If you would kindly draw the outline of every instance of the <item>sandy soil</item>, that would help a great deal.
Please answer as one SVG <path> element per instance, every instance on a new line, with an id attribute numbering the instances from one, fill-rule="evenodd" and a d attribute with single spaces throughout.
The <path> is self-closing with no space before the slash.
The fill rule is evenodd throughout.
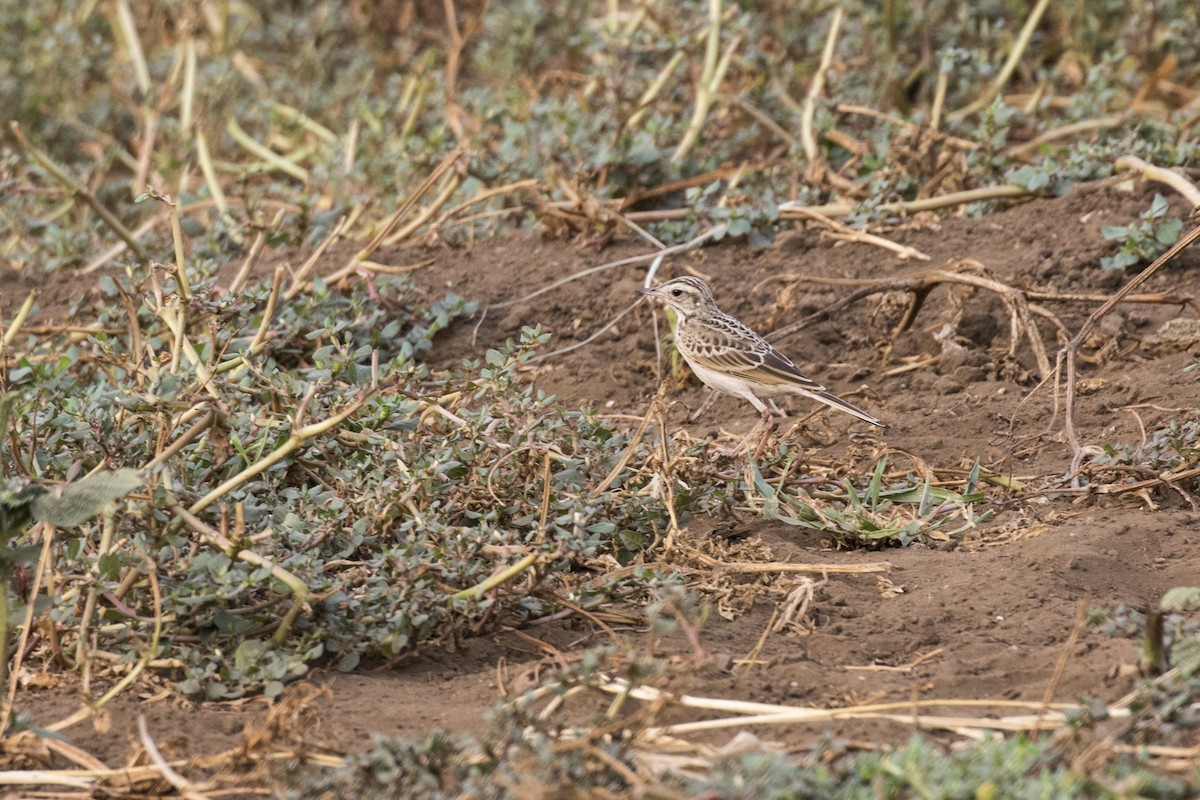
<path id="1" fill-rule="evenodd" d="M 780 560 L 894 564 L 890 576 L 832 575 L 818 589 L 811 611 L 812 633 L 771 635 L 757 664 L 728 671 L 727 662 L 752 650 L 773 610 L 763 603 L 732 623 L 715 616 L 700 632 L 714 663 L 678 678 L 678 687 L 697 695 L 817 705 L 927 697 L 1042 699 L 1078 617 L 1086 609 L 1120 602 L 1142 608 L 1200 573 L 1200 516 L 1176 494 L 1156 493 L 1156 514 L 1139 498 L 1001 497 L 994 520 L 960 544 L 835 552 L 814 533 L 760 520 L 734 522 L 735 533 L 760 537 Z M 816 417 L 796 433 L 809 456 L 865 464 L 885 448 L 911 453 L 935 467 L 958 467 L 965 458 L 1018 478 L 1063 475 L 1071 460 L 1048 388 L 1021 404 L 1038 381 L 1028 340 L 1009 359 L 1009 314 L 998 295 L 964 285 L 933 289 L 911 328 L 892 341 L 889 333 L 903 308 L 903 294 L 867 298 L 777 344 L 810 375 L 890 421 L 892 427 L 879 433 L 843 415 Z M 766 334 L 824 308 L 858 288 L 848 283 L 798 283 L 796 278 L 871 279 L 912 275 L 962 259 L 975 259 L 998 281 L 1027 289 L 1108 296 L 1124 275 L 1100 269 L 1098 259 L 1116 248 L 1099 234 L 1101 224 L 1126 224 L 1149 205 L 1150 194 L 1107 185 L 1087 187 L 1064 198 L 1036 200 L 989 217 L 914 224 L 888 235 L 931 256 L 929 263 L 902 261 L 875 246 L 829 242 L 813 231 L 788 231 L 768 250 L 728 243 L 669 261 L 662 275 L 693 271 L 708 277 L 722 306 Z M 347 751 L 364 746 L 372 733 L 420 736 L 435 726 L 479 732 L 484 714 L 502 695 L 497 675 L 514 675 L 544 657 L 530 641 L 508 632 L 467 642 L 457 651 L 431 650 L 394 668 L 366 667 L 345 676 L 315 670 L 313 681 L 329 688 L 314 705 L 313 737 Z M 1123 305 L 1102 323 L 1088 353 L 1104 350 L 1098 364 L 1084 364 L 1079 433 L 1090 443 L 1133 441 L 1171 419 L 1194 418 L 1200 403 L 1200 382 L 1183 371 L 1200 346 L 1150 348 L 1144 341 L 1169 319 L 1196 315 L 1178 305 Z M 448 288 L 484 303 L 505 302 L 584 268 L 647 251 L 642 243 L 626 241 L 599 251 L 531 237 L 479 243 L 469 250 L 433 246 L 379 254 L 384 263 L 434 262 L 417 274 L 421 291 L 438 297 Z M 475 334 L 471 322 L 456 323 L 431 354 L 434 365 L 452 365 L 516 334 L 522 325 L 540 323 L 555 334 L 552 346 L 566 346 L 591 334 L 632 302 L 644 265 L 602 271 L 538 298 L 488 313 Z M 565 401 L 640 416 L 657 385 L 651 312 L 643 305 L 585 349 L 540 363 L 532 379 Z M 173 740 L 176 751 L 198 756 L 236 746 L 243 726 L 264 716 L 266 701 L 194 706 L 171 696 L 146 702 L 128 696 L 113 704 L 111 733 L 99 734 L 81 724 L 65 733 L 70 740 L 116 767 L 137 738 L 132 719 L 142 709 L 155 736 Z M 1070 650 L 1054 699 L 1114 698 L 1131 688 L 1136 644 L 1085 629 Z M 721 398 L 691 430 L 696 436 L 748 430 L 757 419 L 748 404 Z M 18 701 L 41 725 L 60 719 L 78 706 L 68 690 L 25 691 Z M 1152 281 L 1145 291 L 1187 291 L 1200 284 L 1200 252 L 1193 250 Z M 602 639 L 583 621 L 528 632 L 561 649 L 582 648 Z M 694 380 L 673 391 L 672 421 L 682 426 L 706 394 Z M 816 726 L 776 727 L 763 734 L 795 748 L 811 744 L 822 732 Z M 1097 302 L 1041 302 L 1074 331 Z M 835 727 L 841 736 L 879 741 L 907 737 L 909 727 Z M 729 520 L 696 519 L 688 529 L 692 538 L 731 533 Z M 1060 338 L 1050 318 L 1036 318 L 1052 360 Z M 945 353 L 936 336 L 960 313 L 955 347 Z M 9 277 L 4 286 L 7 306 L 27 288 L 30 280 Z M 42 304 L 75 289 L 51 277 Z M 925 354 L 942 360 L 900 373 L 894 370 Z M 875 666 L 901 667 L 934 652 L 912 669 L 850 669 Z M 806 416 L 813 404 L 795 401 L 792 412 Z"/>

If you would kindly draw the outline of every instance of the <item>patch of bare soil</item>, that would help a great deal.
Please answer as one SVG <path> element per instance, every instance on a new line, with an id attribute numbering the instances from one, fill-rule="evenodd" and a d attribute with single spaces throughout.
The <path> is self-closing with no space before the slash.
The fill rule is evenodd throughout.
<path id="1" fill-rule="evenodd" d="M 687 532 L 692 541 L 733 532 L 761 538 L 779 560 L 857 564 L 887 561 L 895 566 L 890 575 L 831 575 L 821 582 L 810 610 L 811 633 L 772 633 L 755 663 L 727 668 L 754 648 L 773 611 L 764 604 L 731 622 L 714 616 L 701 630 L 701 642 L 713 662 L 678 679 L 678 688 L 696 695 L 812 705 L 921 698 L 999 698 L 1041 701 L 1065 653 L 1053 699 L 1115 698 L 1131 688 L 1136 645 L 1085 629 L 1071 648 L 1066 645 L 1082 611 L 1108 603 L 1144 607 L 1200 573 L 1200 516 L 1176 494 L 1155 493 L 1146 500 L 1124 497 L 1073 503 L 1069 496 L 997 502 L 995 520 L 956 546 L 912 546 L 881 551 L 832 551 L 817 533 L 757 519 L 692 519 Z M 1011 318 L 1000 296 L 959 284 L 933 289 L 907 332 L 890 336 L 908 300 L 903 293 L 865 299 L 776 343 L 810 375 L 892 423 L 880 433 L 844 415 L 820 414 L 794 432 L 810 458 L 835 458 L 862 465 L 888 450 L 907 452 L 940 469 L 976 459 L 997 473 L 1024 478 L 1065 474 L 1070 458 L 1049 386 L 1026 399 L 1040 378 L 1027 336 L 1009 358 Z M 854 280 L 899 277 L 971 258 L 1000 283 L 1057 294 L 1108 296 L 1125 277 L 1099 268 L 1099 258 L 1116 249 L 1099 234 L 1101 224 L 1126 224 L 1149 204 L 1149 194 L 1121 192 L 1109 185 L 1030 202 L 991 217 L 909 225 L 889 237 L 930 255 L 930 262 L 903 262 L 874 246 L 828 242 L 812 230 L 787 232 L 768 250 L 732 242 L 665 263 L 661 277 L 690 270 L 709 278 L 721 306 L 766 334 L 830 306 L 859 287 Z M 505 633 L 462 643 L 457 651 L 430 651 L 399 666 L 313 676 L 330 690 L 317 702 L 318 738 L 345 751 L 361 747 L 376 733 L 419 737 L 436 726 L 478 733 L 486 711 L 547 653 L 527 637 Z M 1153 347 L 1144 344 L 1167 320 L 1196 315 L 1179 304 L 1130 304 L 1118 308 L 1100 327 L 1081 377 L 1080 432 L 1087 443 L 1133 442 L 1172 419 L 1196 418 L 1200 383 L 1182 371 L 1200 349 L 1195 342 Z M 416 274 L 420 291 L 435 299 L 448 289 L 489 305 L 511 300 L 585 268 L 648 251 L 640 242 L 625 242 L 600 252 L 532 238 L 480 243 L 470 250 L 429 247 L 379 254 L 388 263 L 434 262 Z M 454 366 L 538 323 L 554 333 L 552 349 L 583 340 L 631 304 L 646 271 L 641 264 L 599 272 L 533 299 L 488 312 L 481 324 L 459 322 L 440 339 L 431 357 L 435 366 Z M 537 363 L 530 378 L 565 402 L 640 417 L 657 386 L 654 331 L 649 307 L 641 306 L 585 348 Z M 265 702 L 185 707 L 175 698 L 146 703 L 129 698 L 115 703 L 112 732 L 101 735 L 80 724 L 64 735 L 102 758 L 119 759 L 134 737 L 134 712 L 149 713 L 153 733 L 186 737 L 186 752 L 200 754 L 233 747 L 242 724 L 262 716 Z M 1052 360 L 1061 339 L 1052 315 L 1074 332 L 1098 302 L 1041 300 L 1033 316 Z M 757 418 L 748 404 L 722 397 L 690 431 L 697 436 L 749 430 Z M 574 621 L 525 632 L 567 653 L 604 640 L 588 621 Z M 1200 254 L 1193 250 L 1156 277 L 1144 291 L 1186 293 L 1200 284 Z M 20 700 L 38 725 L 53 722 L 77 706 L 64 692 L 28 690 Z M 690 376 L 673 388 L 672 423 L 683 427 L 705 392 Z M 877 741 L 907 737 L 907 726 L 847 723 L 833 729 L 842 736 Z M 821 728 L 795 725 L 758 732 L 795 748 L 810 745 Z M 808 416 L 814 404 L 795 401 L 793 415 Z"/>

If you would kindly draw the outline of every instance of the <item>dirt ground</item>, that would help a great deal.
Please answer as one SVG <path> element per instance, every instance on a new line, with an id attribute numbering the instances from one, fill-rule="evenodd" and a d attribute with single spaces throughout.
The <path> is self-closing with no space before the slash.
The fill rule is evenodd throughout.
<path id="1" fill-rule="evenodd" d="M 1150 494 L 1159 511 L 1130 496 L 1086 500 L 1038 495 L 998 502 L 994 520 L 959 544 L 870 550 L 831 550 L 818 533 L 760 520 L 741 520 L 736 533 L 760 537 L 780 560 L 857 564 L 886 561 L 895 566 L 890 576 L 832 575 L 819 587 L 810 610 L 812 633 L 770 635 L 756 665 L 723 668 L 752 650 L 773 612 L 766 604 L 731 622 L 714 615 L 699 636 L 713 663 L 679 679 L 676 688 L 701 696 L 811 705 L 924 698 L 1043 699 L 1061 656 L 1068 655 L 1053 699 L 1115 698 L 1132 688 L 1137 645 L 1085 629 L 1067 652 L 1063 650 L 1082 610 L 1120 602 L 1141 609 L 1200 574 L 1200 517 L 1177 494 Z M 1028 340 L 1009 359 L 1010 317 L 998 295 L 961 285 L 933 290 L 909 331 L 889 342 L 903 296 L 869 297 L 777 344 L 808 374 L 892 423 L 881 432 L 843 415 L 820 414 L 796 432 L 809 457 L 866 462 L 884 448 L 907 452 L 940 469 L 976 460 L 999 474 L 1032 479 L 1066 474 L 1071 459 L 1049 386 L 1022 403 L 1038 381 Z M 799 284 L 791 278 L 872 279 L 910 275 L 970 258 L 1003 283 L 1048 292 L 1108 296 L 1126 276 L 1099 268 L 1099 258 L 1116 249 L 1100 235 L 1101 224 L 1127 224 L 1148 206 L 1153 193 L 1110 183 L 1083 188 L 1064 198 L 1035 200 L 988 217 L 912 224 L 887 235 L 930 256 L 929 262 L 903 261 L 873 245 L 829 242 L 813 230 L 788 230 L 767 250 L 730 242 L 667 261 L 661 276 L 693 271 L 709 278 L 721 306 L 766 334 L 824 308 L 858 288 L 848 283 Z M 312 681 L 328 689 L 317 703 L 312 737 L 344 751 L 362 748 L 374 733 L 419 737 L 436 726 L 479 733 L 486 712 L 502 695 L 497 676 L 514 675 L 544 656 L 531 641 L 506 632 L 464 643 L 458 651 L 432 649 L 394 668 L 365 667 L 346 675 L 314 670 Z M 1083 364 L 1080 431 L 1086 443 L 1136 442 L 1168 420 L 1194 418 L 1200 403 L 1200 382 L 1182 371 L 1200 349 L 1197 343 L 1151 347 L 1146 342 L 1166 320 L 1197 315 L 1178 304 L 1122 305 L 1102 323 L 1089 353 L 1102 352 L 1097 364 Z M 601 251 L 530 236 L 453 249 L 435 245 L 381 253 L 376 260 L 397 264 L 433 259 L 416 277 L 431 299 L 450 289 L 485 304 L 507 301 L 590 266 L 648 251 L 644 243 L 626 240 Z M 583 340 L 634 301 L 645 264 L 597 273 L 527 302 L 489 311 L 476 333 L 473 321 L 459 321 L 440 339 L 431 356 L 434 365 L 453 365 L 517 334 L 522 325 L 539 323 L 554 333 L 552 349 Z M 540 362 L 530 378 L 563 401 L 641 417 L 657 385 L 652 315 L 643 305 L 585 348 Z M 200 755 L 234 747 L 243 726 L 264 716 L 265 700 L 193 706 L 171 696 L 144 702 L 128 697 L 113 703 L 112 733 L 97 734 L 85 722 L 63 735 L 115 767 L 135 740 L 134 711 L 146 712 L 151 732 L 181 753 Z M 757 418 L 749 405 L 724 397 L 690 428 L 696 436 L 749 430 Z M 42 725 L 61 719 L 78 706 L 67 692 L 27 690 L 17 700 Z M 1192 250 L 1144 289 L 1185 294 L 1200 284 L 1200 252 Z M 601 634 L 583 621 L 527 631 L 567 652 L 602 641 Z M 823 726 L 794 725 L 758 732 L 761 737 L 803 749 L 821 736 Z M 672 422 L 682 426 L 706 394 L 694 381 L 673 391 Z M 855 740 L 901 740 L 910 727 L 845 725 L 832 731 Z M 1074 332 L 1098 302 L 1039 302 Z M 688 525 L 694 539 L 729 530 L 729 521 L 699 518 Z M 1052 319 L 1035 316 L 1052 360 L 1060 339 Z M 955 344 L 945 350 L 937 337 L 961 312 Z M 28 281 L 8 279 L 5 306 L 21 295 Z M 813 410 L 811 402 L 789 406 L 800 417 Z M 46 297 L 68 289 L 50 285 Z M 919 365 L 924 354 L 941 360 Z"/>

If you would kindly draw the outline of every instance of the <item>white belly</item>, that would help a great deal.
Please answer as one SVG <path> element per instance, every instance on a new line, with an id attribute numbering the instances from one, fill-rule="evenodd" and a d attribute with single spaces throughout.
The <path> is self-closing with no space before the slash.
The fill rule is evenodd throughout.
<path id="1" fill-rule="evenodd" d="M 723 373 L 698 365 L 689 360 L 684 356 L 693 371 L 704 384 L 720 392 L 747 400 L 760 412 L 764 410 L 765 406 L 745 382 Z"/>

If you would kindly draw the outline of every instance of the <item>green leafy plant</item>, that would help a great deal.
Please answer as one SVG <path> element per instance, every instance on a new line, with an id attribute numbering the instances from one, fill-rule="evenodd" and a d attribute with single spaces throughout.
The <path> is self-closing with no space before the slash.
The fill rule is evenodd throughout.
<path id="1" fill-rule="evenodd" d="M 1156 193 L 1149 209 L 1141 213 L 1139 222 L 1123 226 L 1102 225 L 1101 233 L 1108 240 L 1120 242 L 1122 246 L 1117 254 L 1101 258 L 1101 265 L 1107 269 L 1124 269 L 1137 264 L 1151 261 L 1177 241 L 1182 230 L 1182 219 L 1166 217 L 1169 208 L 1166 198 Z"/>
<path id="2" fill-rule="evenodd" d="M 979 464 L 972 469 L 963 492 L 932 486 L 928 476 L 923 482 L 910 482 L 886 488 L 882 482 L 888 460 L 884 458 L 877 462 L 867 486 L 859 490 L 848 480 L 822 491 L 808 492 L 797 487 L 792 494 L 771 485 L 765 480 L 757 463 L 751 462 L 750 468 L 753 478 L 753 493 L 748 492 L 751 504 L 759 509 L 764 518 L 828 533 L 839 543 L 855 546 L 878 546 L 890 543 L 906 545 L 922 536 L 945 540 L 973 528 L 993 515 L 993 510 L 976 511 L 975 504 L 986 501 L 986 495 L 977 489 L 979 478 Z M 789 473 L 790 458 L 782 470 L 785 475 Z"/>
<path id="3" fill-rule="evenodd" d="M 33 544 L 16 545 L 17 538 L 30 522 L 43 522 L 56 527 L 74 527 L 97 515 L 109 503 L 131 492 L 143 483 L 135 470 L 124 469 L 113 471 L 101 471 L 64 486 L 60 492 L 51 492 L 44 488 L 10 480 L 0 489 L 0 686 L 6 685 L 10 623 L 9 587 L 12 573 L 15 568 L 35 565 L 42 546 Z M 0 430 L 6 429 L 6 413 L 0 414 Z M 5 402 L 3 406 L 5 413 L 11 403 Z"/>

